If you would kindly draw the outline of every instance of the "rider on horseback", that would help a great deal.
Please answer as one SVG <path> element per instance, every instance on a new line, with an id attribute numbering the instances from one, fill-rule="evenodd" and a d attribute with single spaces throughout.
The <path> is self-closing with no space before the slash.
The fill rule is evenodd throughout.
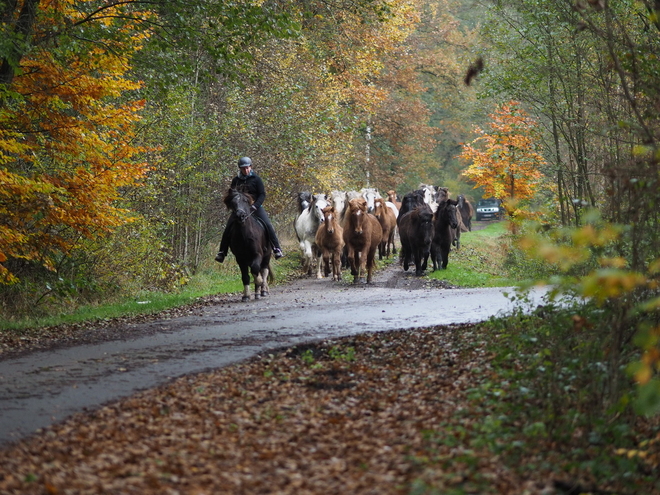
<path id="1" fill-rule="evenodd" d="M 254 198 L 254 202 L 251 207 L 253 213 L 265 226 L 270 240 L 273 246 L 274 257 L 278 259 L 284 256 L 277 236 L 263 205 L 266 196 L 265 189 L 262 179 L 252 170 L 252 160 L 248 157 L 243 157 L 238 160 L 239 171 L 238 175 L 234 177 L 231 183 L 231 187 L 242 191 L 249 194 Z M 224 261 L 229 247 L 231 229 L 236 219 L 235 215 L 231 214 L 229 218 L 222 237 L 218 254 L 216 255 L 215 260 L 221 263 Z"/>

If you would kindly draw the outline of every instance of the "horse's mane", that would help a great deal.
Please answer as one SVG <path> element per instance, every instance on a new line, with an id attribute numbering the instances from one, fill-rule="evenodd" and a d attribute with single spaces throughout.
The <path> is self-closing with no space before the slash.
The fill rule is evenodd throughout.
<path id="1" fill-rule="evenodd" d="M 241 194 L 247 197 L 250 204 L 254 204 L 254 199 L 252 195 L 248 192 L 239 187 L 240 188 L 232 188 L 230 187 L 225 195 L 224 202 L 227 207 L 230 207 L 231 198 L 237 194 Z"/>

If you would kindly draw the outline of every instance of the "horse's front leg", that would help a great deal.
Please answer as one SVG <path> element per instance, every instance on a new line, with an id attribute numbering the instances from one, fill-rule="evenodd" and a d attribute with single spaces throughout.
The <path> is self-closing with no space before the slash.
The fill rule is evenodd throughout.
<path id="1" fill-rule="evenodd" d="M 338 250 L 334 252 L 332 257 L 333 269 L 333 280 L 337 281 L 341 280 L 341 267 L 342 263 L 341 260 L 341 256 L 342 250 Z"/>
<path id="2" fill-rule="evenodd" d="M 262 281 L 261 290 L 261 297 L 265 297 L 269 295 L 269 287 L 268 283 L 269 269 L 270 268 L 266 267 L 261 270 L 261 277 Z"/>
<path id="3" fill-rule="evenodd" d="M 322 271 L 324 256 L 324 255 L 320 250 L 318 255 L 317 262 L 317 279 L 321 279 L 323 278 Z"/>
<path id="4" fill-rule="evenodd" d="M 263 281 L 261 265 L 261 259 L 256 259 L 251 267 L 251 271 L 254 282 L 255 299 L 259 299 L 263 285 L 264 281 Z"/>
<path id="5" fill-rule="evenodd" d="M 354 281 L 356 283 L 360 282 L 363 283 L 365 282 L 365 274 L 367 266 L 367 262 L 368 258 L 367 249 L 362 251 L 356 251 L 356 264 L 358 268 L 357 272 L 355 276 Z"/>
<path id="6" fill-rule="evenodd" d="M 355 276 L 357 272 L 356 262 L 355 261 L 356 255 L 356 251 L 351 247 L 349 247 L 347 251 L 347 258 L 349 263 L 351 274 Z"/>
<path id="7" fill-rule="evenodd" d="M 249 269 L 247 265 L 240 265 L 241 275 L 242 281 L 244 288 L 242 299 L 243 303 L 249 301 L 250 297 L 249 298 L 250 284 L 250 276 Z"/>

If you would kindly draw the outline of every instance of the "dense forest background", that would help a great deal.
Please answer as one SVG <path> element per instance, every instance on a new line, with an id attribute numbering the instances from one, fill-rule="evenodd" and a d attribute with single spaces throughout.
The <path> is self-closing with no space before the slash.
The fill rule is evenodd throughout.
<path id="1" fill-rule="evenodd" d="M 646 354 L 636 370 L 640 383 L 653 383 L 660 362 L 657 288 L 659 271 L 658 176 L 660 117 L 660 5 L 654 1 L 561 0 L 509 1 L 408 0 L 252 1 L 58 1 L 23 0 L 0 3 L 0 307 L 5 317 L 27 311 L 52 311 L 64 302 L 93 302 L 146 289 L 175 290 L 212 257 L 227 215 L 221 201 L 240 156 L 250 156 L 268 187 L 268 210 L 282 233 L 289 227 L 295 211 L 295 192 L 374 187 L 404 194 L 422 183 L 445 186 L 474 200 L 493 192 L 508 203 L 517 249 L 546 263 L 545 273 L 612 309 L 608 338 L 615 350 L 637 337 Z"/>

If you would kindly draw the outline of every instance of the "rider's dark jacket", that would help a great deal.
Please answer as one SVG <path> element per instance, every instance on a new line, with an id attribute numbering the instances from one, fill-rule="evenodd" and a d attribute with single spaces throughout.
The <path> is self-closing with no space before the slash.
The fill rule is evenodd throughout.
<path id="1" fill-rule="evenodd" d="M 253 206 L 258 207 L 262 206 L 266 196 L 264 184 L 261 178 L 252 171 L 246 176 L 239 172 L 238 176 L 234 177 L 231 183 L 231 187 L 240 190 L 249 194 L 254 198 Z"/>

